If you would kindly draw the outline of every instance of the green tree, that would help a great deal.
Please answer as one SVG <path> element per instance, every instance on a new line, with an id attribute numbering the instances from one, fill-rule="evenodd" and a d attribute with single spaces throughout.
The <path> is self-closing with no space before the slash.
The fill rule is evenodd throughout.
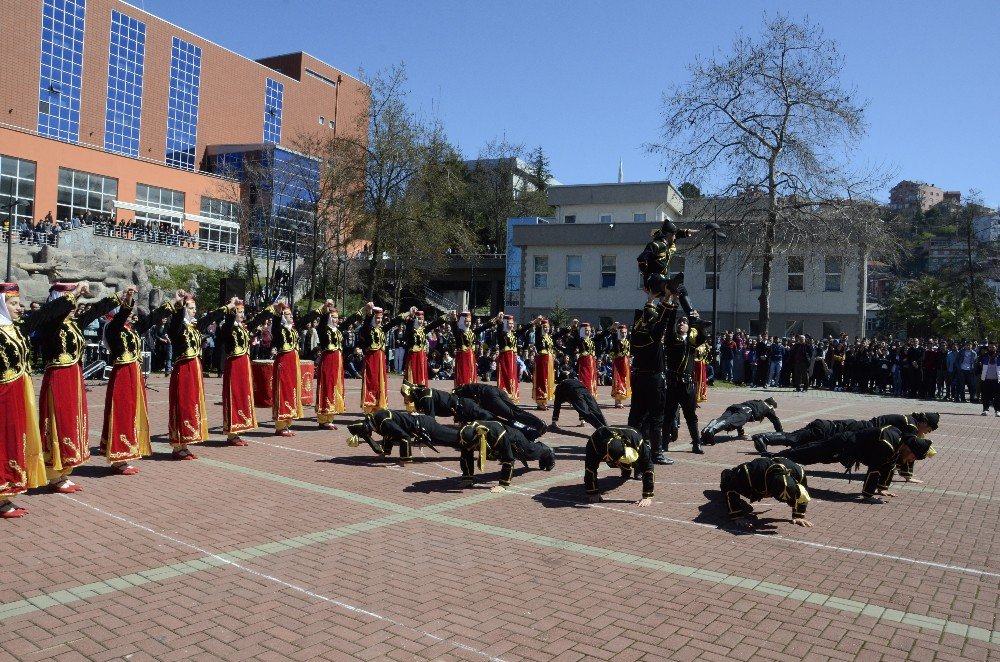
<path id="1" fill-rule="evenodd" d="M 570 319 L 570 311 L 562 305 L 560 300 L 556 299 L 549 314 L 550 329 L 558 329 L 566 326 Z"/>
<path id="2" fill-rule="evenodd" d="M 699 187 L 692 183 L 688 182 L 683 182 L 678 188 L 678 190 L 684 198 L 690 200 L 702 197 Z"/>

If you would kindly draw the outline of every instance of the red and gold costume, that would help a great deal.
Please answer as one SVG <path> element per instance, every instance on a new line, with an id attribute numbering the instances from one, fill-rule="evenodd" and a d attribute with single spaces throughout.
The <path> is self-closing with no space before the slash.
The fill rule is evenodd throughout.
<path id="1" fill-rule="evenodd" d="M 136 473 L 137 469 L 129 466 L 128 462 L 151 455 L 146 390 L 141 368 L 142 354 L 142 343 L 139 333 L 128 324 L 132 311 L 131 301 L 127 303 L 119 301 L 120 307 L 105 327 L 104 340 L 109 352 L 113 367 L 107 388 L 100 448 L 109 463 L 121 473 Z M 164 308 L 150 316 L 147 324 L 154 323 L 167 313 Z"/>
<path id="2" fill-rule="evenodd" d="M 477 366 L 477 359 L 475 349 L 475 343 L 477 331 L 471 330 L 471 312 L 461 312 L 459 321 L 451 320 L 451 327 L 455 342 L 455 352 L 454 387 L 457 388 L 478 381 Z"/>
<path id="3" fill-rule="evenodd" d="M 707 364 L 710 350 L 708 344 L 703 344 L 696 349 L 693 370 L 693 378 L 695 387 L 696 403 L 706 402 L 708 393 L 707 388 Z"/>
<path id="4" fill-rule="evenodd" d="M 623 402 L 631 397 L 631 376 L 630 353 L 632 349 L 622 326 L 613 337 L 612 342 L 613 372 L 611 394 L 616 403 L 616 407 L 621 406 Z"/>
<path id="5" fill-rule="evenodd" d="M 272 410 L 276 433 L 280 434 L 290 428 L 291 422 L 304 416 L 301 394 L 301 374 L 298 350 L 299 342 L 299 335 L 293 326 L 285 321 L 281 310 L 268 309 L 272 316 L 272 346 L 276 353 L 273 368 L 272 379 L 273 399 Z"/>
<path id="6" fill-rule="evenodd" d="M 69 475 L 74 467 L 84 464 L 90 456 L 88 408 L 81 364 L 86 344 L 79 325 L 86 326 L 113 308 L 117 303 L 117 299 L 107 298 L 98 302 L 77 318 L 72 317 L 77 304 L 74 294 L 75 284 L 55 283 L 49 301 L 30 316 L 26 328 L 36 332 L 45 366 L 39 400 L 39 427 L 42 439 L 45 465 L 50 483 L 56 484 Z"/>
<path id="7" fill-rule="evenodd" d="M 332 323 L 331 314 L 321 312 L 316 329 L 319 339 L 320 358 L 318 363 L 317 384 L 315 407 L 318 423 L 322 426 L 331 426 L 335 415 L 345 412 L 344 385 L 343 336 L 338 326 Z M 354 314 L 343 322 L 347 328 L 360 317 Z"/>
<path id="8" fill-rule="evenodd" d="M 595 398 L 598 396 L 598 373 L 596 357 L 596 349 L 594 340 L 591 336 L 591 324 L 584 323 L 580 326 L 578 338 L 573 338 L 571 345 L 579 354 L 577 368 L 578 378 L 588 389 Z"/>
<path id="9" fill-rule="evenodd" d="M 9 505 L 10 498 L 28 490 L 45 484 L 46 480 L 34 393 L 30 375 L 30 347 L 28 339 L 22 332 L 20 323 L 13 321 L 7 311 L 6 297 L 19 297 L 18 287 L 12 283 L 0 283 L 0 410 L 3 414 L 0 418 L 0 506 L 7 517 L 18 517 L 28 512 Z"/>
<path id="10" fill-rule="evenodd" d="M 424 327 L 424 311 L 416 311 L 413 316 L 406 320 L 405 335 L 406 352 L 404 366 L 404 380 L 412 384 L 422 386 L 428 386 L 428 365 L 427 360 L 428 344 L 426 333 L 444 322 L 440 321 L 429 328 Z M 407 411 L 414 412 L 416 407 L 407 396 L 404 400 Z"/>
<path id="11" fill-rule="evenodd" d="M 244 308 L 243 301 L 237 301 L 232 308 L 224 307 L 212 312 L 212 318 L 218 323 L 217 342 L 221 343 L 226 355 L 223 373 L 222 400 L 223 418 L 223 431 L 233 445 L 246 445 L 245 441 L 239 439 L 239 434 L 257 429 L 258 424 L 255 411 L 254 383 L 249 352 L 251 339 L 248 327 L 256 328 L 268 317 L 263 313 L 248 325 L 238 320 L 238 315 Z"/>
<path id="12" fill-rule="evenodd" d="M 168 332 L 173 349 L 173 369 L 170 377 L 168 395 L 169 418 L 168 422 L 169 440 L 175 451 L 175 457 L 196 457 L 191 454 L 178 454 L 179 449 L 183 449 L 186 444 L 202 442 L 208 440 L 208 429 L 201 360 L 201 333 L 195 321 L 188 318 L 185 301 L 174 304 L 167 304 L 170 314 L 169 328 Z"/>
<path id="13" fill-rule="evenodd" d="M 520 403 L 519 390 L 519 373 L 517 359 L 518 345 L 513 316 L 507 315 L 497 325 L 496 333 L 498 348 L 497 371 L 497 386 L 508 395 L 514 403 Z"/>
<path id="14" fill-rule="evenodd" d="M 554 400 L 555 388 L 554 363 L 554 342 L 548 331 L 541 325 L 535 325 L 535 344 L 536 352 L 533 379 L 533 397 L 537 405 L 541 408 L 547 408 L 547 402 Z"/>
<path id="15" fill-rule="evenodd" d="M 364 315 L 363 325 L 358 329 L 356 338 L 357 346 L 362 348 L 364 352 L 362 375 L 361 408 L 366 413 L 371 413 L 387 407 L 387 395 L 386 388 L 388 367 L 386 360 L 386 331 L 377 321 L 376 313 L 382 313 L 381 308 L 375 308 L 371 314 Z"/>

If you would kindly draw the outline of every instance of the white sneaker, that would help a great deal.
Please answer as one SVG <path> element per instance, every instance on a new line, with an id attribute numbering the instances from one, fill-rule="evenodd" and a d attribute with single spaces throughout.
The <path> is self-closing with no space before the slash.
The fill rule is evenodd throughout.
<path id="1" fill-rule="evenodd" d="M 984 410 L 981 415 L 984 416 L 988 416 L 988 412 Z"/>
<path id="2" fill-rule="evenodd" d="M 1000 417 L 1000 411 L 996 411 L 995 414 L 996 417 Z"/>

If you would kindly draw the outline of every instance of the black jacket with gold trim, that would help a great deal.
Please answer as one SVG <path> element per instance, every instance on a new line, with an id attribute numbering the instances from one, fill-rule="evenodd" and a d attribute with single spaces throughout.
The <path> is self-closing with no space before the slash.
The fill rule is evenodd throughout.
<path id="1" fill-rule="evenodd" d="M 598 494 L 598 472 L 601 462 L 607 463 L 609 467 L 621 469 L 622 477 L 629 477 L 633 471 L 642 474 L 643 487 L 642 498 L 654 498 L 655 475 L 651 455 L 650 446 L 639 431 L 627 426 L 605 426 L 595 431 L 588 440 L 586 449 L 584 482 L 587 494 Z M 635 449 L 639 458 L 631 465 L 612 459 L 608 453 L 609 442 L 619 440 L 627 447 Z"/>
<path id="2" fill-rule="evenodd" d="M 73 295 L 69 294 L 43 304 L 40 309 L 32 313 L 24 327 L 24 331 L 29 335 L 34 332 L 46 368 L 71 366 L 81 361 L 86 343 L 81 329 L 107 313 L 119 304 L 116 297 L 105 298 L 93 304 L 84 312 L 74 318 L 71 313 L 77 305 L 77 300 Z"/>

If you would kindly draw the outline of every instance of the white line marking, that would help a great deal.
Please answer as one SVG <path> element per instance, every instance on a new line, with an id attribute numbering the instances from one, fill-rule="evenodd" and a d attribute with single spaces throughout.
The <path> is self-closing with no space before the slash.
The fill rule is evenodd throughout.
<path id="1" fill-rule="evenodd" d="M 318 600 L 332 604 L 345 610 L 404 628 L 422 637 L 428 638 L 436 642 L 446 642 L 466 651 L 497 662 L 505 662 L 502 658 L 496 657 L 471 646 L 418 629 L 391 618 L 363 608 L 323 595 L 273 576 L 258 571 L 197 546 L 110 512 L 104 510 L 71 496 L 61 495 L 73 502 L 93 510 L 105 516 L 119 521 L 210 557 L 226 565 L 231 566 L 250 575 L 273 582 L 301 593 Z"/>

